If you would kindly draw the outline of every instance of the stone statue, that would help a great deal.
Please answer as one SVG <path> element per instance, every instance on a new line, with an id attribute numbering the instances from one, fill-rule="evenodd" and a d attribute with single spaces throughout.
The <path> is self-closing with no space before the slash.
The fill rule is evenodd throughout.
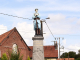
<path id="1" fill-rule="evenodd" d="M 13 54 L 17 54 L 17 45 L 15 43 L 13 46 Z"/>
<path id="2" fill-rule="evenodd" d="M 39 16 L 38 9 L 35 9 L 34 18 L 33 16 L 34 21 L 34 25 L 35 35 L 40 35 L 41 27 L 40 17 Z"/>

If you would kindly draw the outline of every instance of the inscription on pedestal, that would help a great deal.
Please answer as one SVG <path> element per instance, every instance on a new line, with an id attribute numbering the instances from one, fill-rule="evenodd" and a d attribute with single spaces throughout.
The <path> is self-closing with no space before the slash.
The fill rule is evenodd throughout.
<path id="1" fill-rule="evenodd" d="M 33 37 L 33 56 L 32 60 L 44 60 L 44 55 L 43 42 L 43 37 L 38 37 L 40 36 L 36 37 Z M 39 40 L 39 38 L 40 38 L 40 39 Z"/>
<path id="2" fill-rule="evenodd" d="M 35 41 L 33 42 L 34 46 L 43 46 L 43 42 L 39 41 Z"/>

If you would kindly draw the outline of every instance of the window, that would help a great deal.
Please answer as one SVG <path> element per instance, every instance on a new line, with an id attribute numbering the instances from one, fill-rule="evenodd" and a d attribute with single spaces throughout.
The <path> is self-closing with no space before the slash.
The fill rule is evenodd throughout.
<path id="1" fill-rule="evenodd" d="M 17 44 L 13 44 L 13 48 L 11 49 L 13 49 L 13 53 L 16 54 L 17 52 Z"/>

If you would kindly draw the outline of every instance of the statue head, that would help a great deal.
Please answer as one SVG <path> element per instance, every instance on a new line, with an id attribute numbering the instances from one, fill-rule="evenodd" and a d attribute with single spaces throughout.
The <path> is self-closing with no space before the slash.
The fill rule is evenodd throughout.
<path id="1" fill-rule="evenodd" d="M 38 10 L 39 9 L 35 9 L 35 13 L 34 16 L 38 16 L 39 15 Z"/>
<path id="2" fill-rule="evenodd" d="M 36 14 L 38 11 L 38 9 L 35 9 Z"/>

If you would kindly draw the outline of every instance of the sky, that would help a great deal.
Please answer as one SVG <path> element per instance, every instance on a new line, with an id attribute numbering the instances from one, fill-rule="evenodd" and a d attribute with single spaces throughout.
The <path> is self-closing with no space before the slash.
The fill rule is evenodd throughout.
<path id="1" fill-rule="evenodd" d="M 42 19 L 46 21 L 52 33 L 53 33 L 54 37 L 53 36 L 51 34 L 48 28 L 45 23 L 44 21 L 43 24 L 43 32 L 47 34 L 44 34 L 44 45 L 54 45 L 54 42 L 51 41 L 55 41 L 54 36 L 55 38 L 56 37 L 63 37 L 64 39 L 61 38 L 60 40 L 60 44 L 61 46 L 59 47 L 65 46 L 64 47 L 64 51 L 62 48 L 61 51 L 63 50 L 64 52 L 75 51 L 77 54 L 78 52 L 78 51 L 80 48 L 80 0 L 1 0 L 0 3 L 0 13 L 8 14 L 11 15 L 20 17 L 29 18 L 29 19 L 25 19 L 9 16 L 1 14 L 0 15 L 0 35 L 14 28 L 15 26 L 25 41 L 28 46 L 32 46 L 33 44 L 32 37 L 33 37 L 35 33 L 33 28 L 34 28 L 33 24 L 33 20 L 28 20 L 31 19 L 32 19 L 33 15 L 34 17 L 35 9 L 38 8 L 38 12 L 40 17 L 41 17 L 41 21 Z M 49 19 L 45 19 L 45 18 L 49 17 L 51 18 Z M 59 44 L 59 40 L 56 40 L 58 42 Z M 63 53 L 62 51 L 61 53 Z"/>

